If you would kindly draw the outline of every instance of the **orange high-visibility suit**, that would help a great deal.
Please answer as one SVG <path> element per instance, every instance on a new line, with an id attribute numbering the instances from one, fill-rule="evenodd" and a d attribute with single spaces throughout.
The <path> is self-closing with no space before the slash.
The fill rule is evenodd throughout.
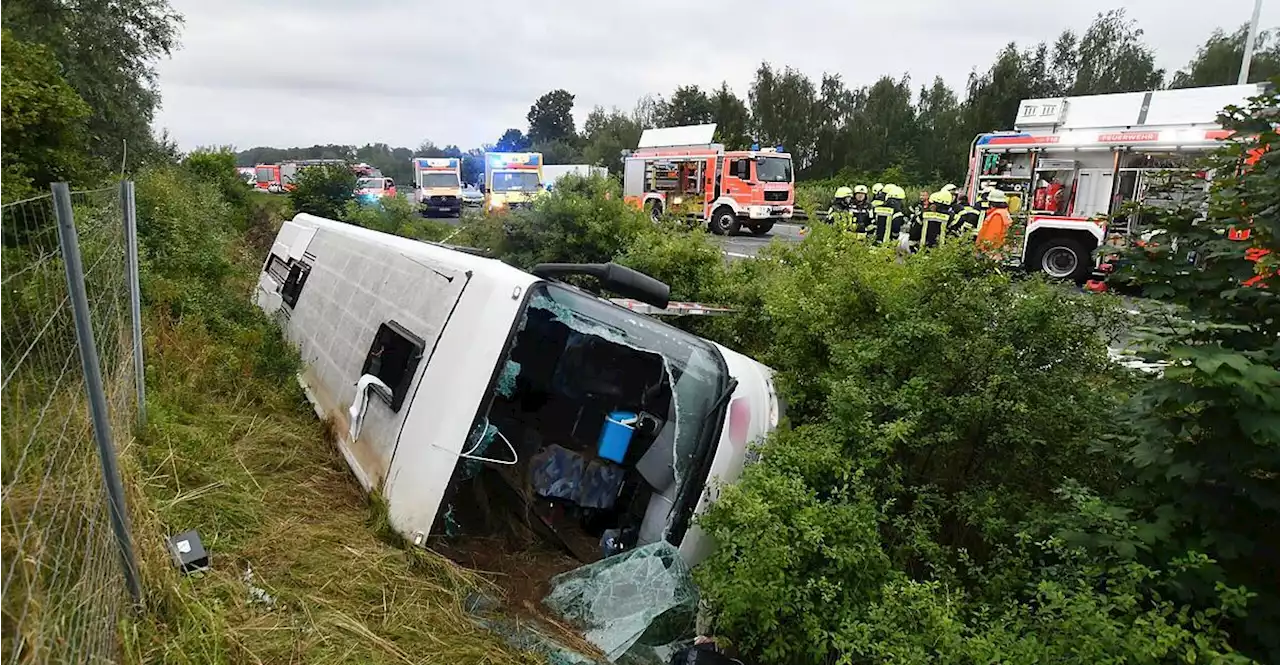
<path id="1" fill-rule="evenodd" d="M 1006 244 L 1008 231 L 1013 222 L 1006 207 L 990 207 L 977 235 L 976 245 L 980 251 L 999 252 Z"/>

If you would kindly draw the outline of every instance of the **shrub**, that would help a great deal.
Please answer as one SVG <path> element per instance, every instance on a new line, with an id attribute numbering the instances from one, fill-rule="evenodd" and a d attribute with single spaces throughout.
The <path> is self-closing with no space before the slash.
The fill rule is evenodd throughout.
<path id="1" fill-rule="evenodd" d="M 532 208 L 489 215 L 484 219 L 466 224 L 464 231 L 455 241 L 488 249 L 504 261 L 525 269 L 542 262 L 607 262 L 620 253 L 652 223 L 642 212 L 623 201 L 618 183 L 598 176 L 587 178 L 569 175 L 558 181 L 555 189 L 537 198 Z"/>
<path id="2" fill-rule="evenodd" d="M 700 229 L 691 229 L 683 224 L 676 223 L 648 227 L 636 235 L 632 242 L 615 258 L 620 263 L 631 267 L 670 285 L 672 289 L 672 300 L 717 301 L 724 297 L 726 273 L 724 256 L 720 247 L 711 241 L 708 235 Z"/>
<path id="3" fill-rule="evenodd" d="M 248 196 L 250 192 L 236 171 L 236 154 L 230 146 L 218 148 L 199 148 L 186 155 L 181 163 L 198 181 L 215 186 L 225 202 L 232 207 L 234 214 L 232 219 L 237 229 L 243 231 L 247 226 Z"/>
<path id="4" fill-rule="evenodd" d="M 1110 490 L 1118 483 L 1113 467 L 1090 453 L 1130 384 L 1108 362 L 1103 334 L 1112 320 L 1108 298 L 1084 298 L 1039 280 L 1013 281 L 964 248 L 954 245 L 900 262 L 893 255 L 821 226 L 795 247 L 772 247 L 751 265 L 733 268 L 726 290 L 740 314 L 725 320 L 717 336 L 776 368 L 794 431 L 780 431 L 762 450 L 762 459 L 710 509 L 701 524 L 723 545 L 698 572 L 702 589 L 724 632 L 766 663 L 822 662 L 842 654 L 853 662 L 920 650 L 919 663 L 941 655 L 923 645 L 956 641 L 979 655 L 985 638 L 1026 648 L 1059 632 L 1080 640 L 1099 638 L 1118 627 L 1165 616 L 1144 600 L 1083 627 L 1064 614 L 1111 606 L 1129 591 L 1092 590 L 1117 572 L 1078 552 L 1045 543 L 1077 509 L 1059 490 L 1072 481 Z M 1174 630 L 1180 648 L 1191 644 L 1185 620 L 1176 617 L 1150 631 Z M 1069 556 L 1083 561 L 1068 571 L 1046 563 Z M 1042 609 L 1060 600 L 1062 617 Z M 917 616 L 906 634 L 896 623 Z M 1222 647 L 1216 636 L 1202 654 Z M 923 606 L 923 597 L 945 594 Z"/>
<path id="5" fill-rule="evenodd" d="M 347 203 L 354 200 L 354 192 L 357 178 L 353 171 L 345 165 L 331 164 L 325 164 L 301 168 L 295 177 L 294 188 L 288 197 L 295 212 L 312 214 L 330 219 L 339 219 L 346 208 Z"/>
<path id="6" fill-rule="evenodd" d="M 1187 197 L 1179 206 L 1144 211 L 1150 221 L 1148 243 L 1124 252 L 1115 280 L 1172 303 L 1176 313 L 1145 332 L 1148 360 L 1167 364 L 1160 376 L 1141 387 L 1122 414 L 1127 429 L 1104 446 L 1108 462 L 1125 471 L 1132 487 L 1124 495 L 1113 497 L 1114 510 L 1129 510 L 1154 558 L 1173 558 L 1189 551 L 1205 552 L 1214 562 L 1166 585 L 1167 592 L 1211 609 L 1225 588 L 1250 593 L 1247 614 L 1225 617 L 1241 648 L 1263 661 L 1280 663 L 1280 579 L 1277 575 L 1280 514 L 1280 360 L 1280 218 L 1280 140 L 1274 124 L 1280 96 L 1273 88 L 1245 109 L 1232 109 L 1224 118 L 1237 137 L 1200 167 L 1217 175 L 1208 196 Z M 1232 232 L 1248 229 L 1248 239 L 1232 240 Z M 1189 192 L 1203 191 L 1203 181 L 1194 181 Z"/>
<path id="7" fill-rule="evenodd" d="M 340 220 L 374 230 L 420 240 L 439 241 L 451 233 L 451 227 L 441 222 L 421 218 L 413 203 L 402 197 L 385 197 L 376 203 L 347 202 Z"/>

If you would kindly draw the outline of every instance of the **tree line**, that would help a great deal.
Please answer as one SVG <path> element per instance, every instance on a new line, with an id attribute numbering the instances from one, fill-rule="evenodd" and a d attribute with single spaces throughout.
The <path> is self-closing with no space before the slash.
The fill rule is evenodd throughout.
<path id="1" fill-rule="evenodd" d="M 885 75 L 870 85 L 852 88 L 838 73 L 824 73 L 816 80 L 793 68 L 762 62 L 744 99 L 725 83 L 708 91 L 696 85 L 679 86 L 667 96 L 645 95 L 630 111 L 596 106 L 578 129 L 573 116 L 575 95 L 563 89 L 551 90 L 534 101 L 528 112 L 526 128 L 507 128 L 494 143 L 470 150 L 424 143 L 415 154 L 463 156 L 469 183 L 478 179 L 484 150 L 541 151 L 549 164 L 585 163 L 608 167 L 613 174 L 620 174 L 623 149 L 634 149 L 644 128 L 717 123 L 716 140 L 731 149 L 744 149 L 754 143 L 783 146 L 793 155 L 800 179 L 887 179 L 902 182 L 954 182 L 964 176 L 968 145 L 978 133 L 1009 128 L 1021 99 L 1233 84 L 1237 81 L 1248 25 L 1230 32 L 1216 28 L 1185 67 L 1171 74 L 1156 66 L 1155 54 L 1137 23 L 1119 9 L 1099 14 L 1082 33 L 1066 29 L 1053 41 L 1024 46 L 1010 41 L 986 69 L 974 69 L 962 91 L 955 90 L 939 77 L 917 87 L 910 76 Z M 259 148 L 239 153 L 244 166 L 260 157 L 289 158 L 344 156 L 373 164 L 398 181 L 410 177 L 409 149 L 373 144 L 358 149 L 353 146 L 317 146 L 285 150 Z M 1280 42 L 1274 29 L 1259 33 L 1249 81 L 1264 81 L 1280 72 Z"/>

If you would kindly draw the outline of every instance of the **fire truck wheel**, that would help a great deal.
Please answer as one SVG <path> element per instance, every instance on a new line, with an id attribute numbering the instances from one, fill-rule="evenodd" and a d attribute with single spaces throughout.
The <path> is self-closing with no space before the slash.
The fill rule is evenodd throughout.
<path id="1" fill-rule="evenodd" d="M 757 236 L 761 236 L 771 231 L 774 225 L 774 222 L 768 221 L 750 227 L 751 233 Z"/>
<path id="2" fill-rule="evenodd" d="M 1044 273 L 1050 278 L 1067 280 L 1082 281 L 1092 273 L 1092 265 L 1089 261 L 1090 253 L 1075 239 L 1059 237 L 1050 239 L 1038 245 L 1030 266 Z"/>
<path id="3" fill-rule="evenodd" d="M 734 235 L 740 228 L 740 224 L 733 210 L 727 206 L 722 206 L 714 211 L 710 223 L 710 229 L 714 234 L 721 235 Z"/>
<path id="4" fill-rule="evenodd" d="M 656 222 L 661 219 L 663 212 L 663 207 L 661 201 L 653 200 L 649 206 L 649 213 L 652 220 Z"/>

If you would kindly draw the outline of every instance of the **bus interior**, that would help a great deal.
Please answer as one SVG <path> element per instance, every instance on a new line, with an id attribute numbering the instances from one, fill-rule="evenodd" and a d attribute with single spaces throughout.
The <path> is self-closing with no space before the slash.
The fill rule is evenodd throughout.
<path id="1" fill-rule="evenodd" d="M 433 534 L 507 539 L 512 550 L 527 546 L 535 540 L 548 542 L 583 562 L 592 562 L 630 548 L 666 539 L 678 545 L 684 529 L 679 515 L 685 490 L 699 489 L 715 447 L 731 383 L 722 357 L 712 344 L 661 322 L 625 311 L 577 289 L 553 282 L 531 286 L 525 309 L 494 374 L 491 393 L 481 408 L 449 486 Z"/>

